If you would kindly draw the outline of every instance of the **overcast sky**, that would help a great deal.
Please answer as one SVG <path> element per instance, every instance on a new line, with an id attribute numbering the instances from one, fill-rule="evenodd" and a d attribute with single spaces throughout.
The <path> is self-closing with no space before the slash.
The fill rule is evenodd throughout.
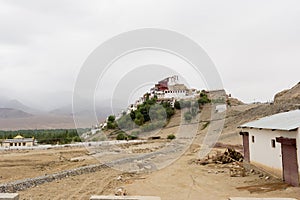
<path id="1" fill-rule="evenodd" d="M 271 100 L 276 92 L 291 87 L 300 81 L 300 1 L 252 0 L 247 1 L 233 0 L 208 1 L 144 0 L 109 0 L 105 1 L 49 0 L 41 1 L 25 0 L 0 0 L 0 96 L 19 100 L 31 106 L 36 106 L 43 109 L 50 109 L 70 103 L 71 96 L 76 78 L 84 61 L 95 48 L 108 39 L 123 32 L 141 28 L 159 28 L 172 30 L 187 36 L 199 44 L 214 62 L 223 82 L 224 87 L 228 93 L 246 102 Z"/>

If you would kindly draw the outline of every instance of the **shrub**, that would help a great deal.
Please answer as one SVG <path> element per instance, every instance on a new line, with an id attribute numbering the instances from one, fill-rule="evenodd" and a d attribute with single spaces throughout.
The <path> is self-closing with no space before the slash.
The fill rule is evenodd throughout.
<path id="1" fill-rule="evenodd" d="M 191 111 L 190 113 L 189 111 L 184 114 L 185 121 L 190 122 L 192 120 L 192 116 Z"/>
<path id="2" fill-rule="evenodd" d="M 167 140 L 168 139 L 172 140 L 176 138 L 177 137 L 173 134 L 171 134 L 167 136 Z"/>
<path id="3" fill-rule="evenodd" d="M 127 135 L 126 137 L 125 133 L 122 132 L 118 134 L 116 138 L 118 140 L 123 140 L 127 139 Z"/>
<path id="4" fill-rule="evenodd" d="M 201 130 L 203 130 L 211 123 L 209 121 L 204 124 L 203 125 Z"/>

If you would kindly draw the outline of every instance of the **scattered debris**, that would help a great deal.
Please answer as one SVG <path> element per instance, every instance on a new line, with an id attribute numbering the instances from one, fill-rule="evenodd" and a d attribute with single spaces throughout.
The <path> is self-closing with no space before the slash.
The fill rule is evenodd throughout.
<path id="1" fill-rule="evenodd" d="M 245 177 L 246 175 L 246 169 L 243 167 L 239 165 L 234 165 L 236 166 L 232 166 L 230 169 L 230 176 L 233 177 Z"/>

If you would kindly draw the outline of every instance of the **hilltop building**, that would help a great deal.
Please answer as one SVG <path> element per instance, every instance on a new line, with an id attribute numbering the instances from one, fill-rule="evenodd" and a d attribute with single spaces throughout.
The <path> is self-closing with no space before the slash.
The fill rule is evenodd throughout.
<path id="1" fill-rule="evenodd" d="M 287 183 L 294 186 L 299 186 L 299 178 L 300 170 L 299 171 L 300 160 L 300 110 L 293 110 L 295 111 L 285 112 L 262 118 L 258 120 L 247 123 L 240 126 L 242 129 L 240 133 L 243 137 L 244 155 L 245 161 L 262 168 L 267 171 L 282 178 Z"/>
<path id="2" fill-rule="evenodd" d="M 135 103 L 130 105 L 127 110 L 127 114 L 137 109 L 137 106 L 141 104 L 147 99 L 147 95 L 149 95 L 149 98 L 153 98 L 155 95 L 157 98 L 157 102 L 162 102 L 162 101 L 170 103 L 173 108 L 176 100 L 195 98 L 197 94 L 197 90 L 195 89 L 190 89 L 188 88 L 183 84 L 179 82 L 179 78 L 177 75 L 173 75 L 175 76 L 168 77 L 160 81 L 151 88 L 149 93 L 147 93 L 138 99 Z"/>
<path id="3" fill-rule="evenodd" d="M 158 103 L 163 102 L 169 102 L 172 107 L 174 107 L 175 103 L 176 100 L 189 99 L 195 98 L 198 94 L 199 95 L 197 90 L 195 89 L 190 89 L 185 85 L 179 81 L 179 77 L 177 75 L 173 75 L 175 76 L 168 77 L 160 81 L 151 88 L 149 92 L 146 93 L 135 102 L 135 103 L 128 106 L 127 110 L 123 111 L 116 116 L 116 120 L 117 120 L 123 116 L 123 113 L 129 114 L 132 110 L 133 111 L 137 110 L 138 106 L 139 105 L 143 104 L 146 100 L 148 98 L 152 98 L 157 97 L 157 101 Z M 107 119 L 106 122 L 101 124 L 100 123 L 100 127 L 105 127 L 107 124 Z"/>
<path id="4" fill-rule="evenodd" d="M 179 82 L 179 77 L 176 75 L 174 75 L 174 76 L 166 78 L 161 81 L 158 82 L 158 84 L 155 84 L 154 88 L 151 88 L 150 93 L 153 97 L 155 94 L 158 98 L 159 99 L 167 99 L 174 98 L 175 100 L 191 98 L 195 97 L 197 93 L 197 90 L 195 89 L 189 89 L 183 84 Z"/>
<path id="5" fill-rule="evenodd" d="M 6 148 L 13 147 L 30 147 L 34 146 L 35 142 L 34 136 L 33 138 L 25 138 L 20 135 L 15 136 L 13 139 L 7 139 L 2 142 L 2 146 Z"/>

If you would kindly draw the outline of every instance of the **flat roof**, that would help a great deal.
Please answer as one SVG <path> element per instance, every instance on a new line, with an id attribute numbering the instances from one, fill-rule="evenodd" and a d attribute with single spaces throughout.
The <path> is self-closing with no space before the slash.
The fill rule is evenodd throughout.
<path id="1" fill-rule="evenodd" d="M 280 113 L 262 118 L 251 122 L 249 122 L 239 126 L 239 128 L 256 128 L 267 129 L 284 130 L 288 131 L 298 129 L 300 126 L 300 110 L 294 110 L 292 111 Z"/>
<path id="2" fill-rule="evenodd" d="M 7 139 L 2 142 L 5 143 L 19 143 L 22 142 L 20 143 L 25 142 L 32 142 L 35 140 L 32 138 L 19 138 L 17 139 Z"/>

